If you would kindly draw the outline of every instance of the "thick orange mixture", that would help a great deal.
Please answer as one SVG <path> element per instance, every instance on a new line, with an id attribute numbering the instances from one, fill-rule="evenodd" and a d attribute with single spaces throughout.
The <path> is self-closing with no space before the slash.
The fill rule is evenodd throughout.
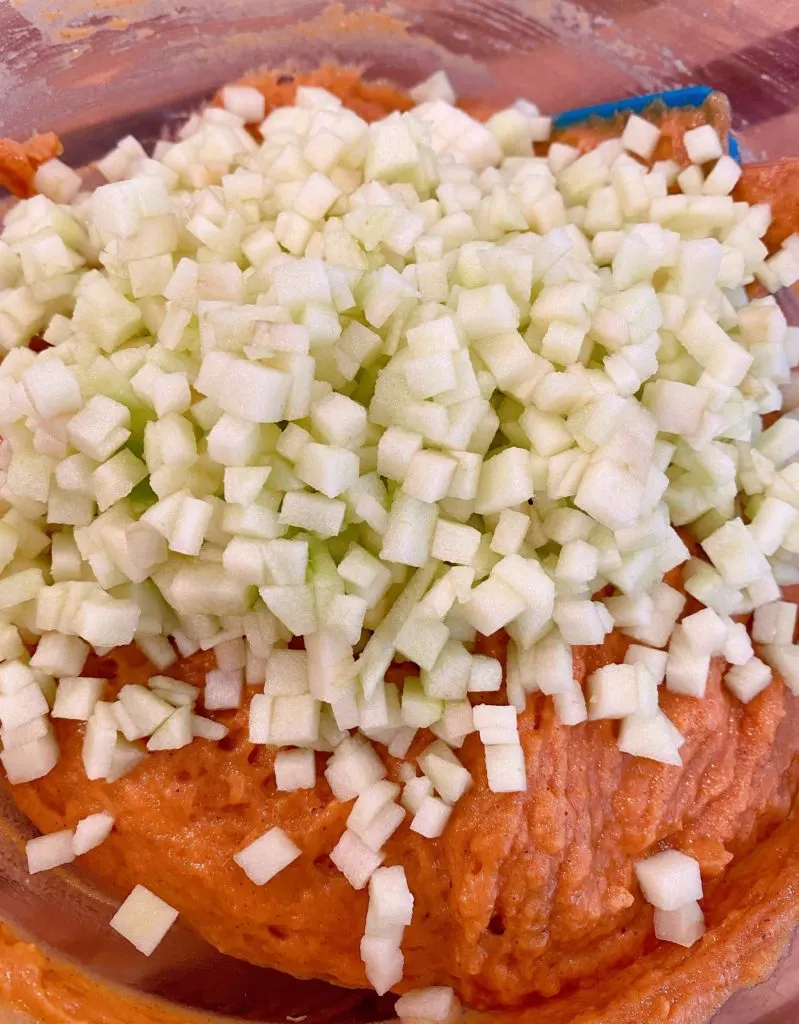
<path id="1" fill-rule="evenodd" d="M 63 148 L 59 139 L 53 132 L 35 135 L 23 143 L 7 139 L 0 139 L 0 187 L 4 187 L 17 196 L 26 197 L 34 194 L 33 180 L 39 165 L 61 154 Z"/>
<path id="2" fill-rule="evenodd" d="M 616 750 L 614 722 L 604 721 L 566 729 L 556 722 L 550 700 L 533 696 L 519 721 L 530 783 L 526 794 L 489 793 L 479 738 L 468 736 L 460 755 L 475 780 L 474 788 L 459 802 L 443 838 L 430 842 L 402 827 L 387 844 L 387 863 L 403 863 L 416 901 L 412 924 L 402 940 L 406 963 L 402 988 L 449 983 L 472 1007 L 532 1007 L 513 1016 L 537 1024 L 698 1023 L 736 986 L 758 980 L 773 962 L 799 912 L 790 894 L 799 877 L 796 827 L 789 817 L 799 786 L 799 703 L 778 680 L 744 707 L 721 686 L 723 662 L 715 661 L 704 701 L 663 693 L 662 708 L 686 736 L 682 769 L 628 757 Z M 246 708 L 220 716 L 231 732 L 219 745 L 200 740 L 181 750 L 152 755 L 115 785 L 87 782 L 80 757 L 83 725 L 58 721 L 62 760 L 49 777 L 12 790 L 19 807 L 45 832 L 72 825 L 84 815 L 107 808 L 116 818 L 115 832 L 85 859 L 85 867 L 122 894 L 143 882 L 180 911 L 183 919 L 223 952 L 303 977 L 324 977 L 348 986 L 366 986 L 359 950 L 368 895 L 353 890 L 327 857 L 343 831 L 350 805 L 335 802 L 321 773 L 314 791 L 276 793 L 272 750 L 248 743 Z M 701 861 L 709 935 L 690 951 L 654 940 L 651 909 L 641 898 L 633 874 L 633 862 L 663 845 L 680 848 Z M 256 888 L 233 862 L 233 854 L 273 825 L 282 826 L 304 854 L 263 888 Z M 368 87 L 352 75 L 325 70 L 312 76 L 369 117 L 408 102 L 384 87 Z M 0 987 L 21 1006 L 36 995 L 41 956 L 0 933 L 0 947 L 20 971 L 0 973 Z M 576 650 L 575 675 L 581 681 L 600 664 L 621 660 L 627 640 L 616 633 L 601 647 Z M 135 651 L 120 651 L 110 693 L 123 682 L 142 681 L 152 672 Z M 271 102 L 290 102 L 295 83 L 262 76 L 255 79 Z M 98 1019 L 89 989 L 75 997 L 75 975 L 62 974 L 85 1020 Z M 208 661 L 195 656 L 175 674 L 201 686 Z M 48 1020 L 52 991 L 34 1006 Z M 410 752 L 414 756 L 428 741 L 423 736 Z M 500 638 L 485 641 L 502 654 Z M 55 986 L 52 969 L 41 975 Z"/>
<path id="3" fill-rule="evenodd" d="M 416 902 L 414 920 L 402 943 L 406 958 L 404 986 L 451 983 L 471 1006 L 520 1006 L 531 994 L 549 996 L 578 981 L 600 976 L 652 947 L 652 910 L 634 895 L 633 862 L 662 842 L 696 856 L 710 880 L 787 815 L 799 780 L 792 765 L 799 723 L 799 704 L 782 685 L 774 685 L 744 708 L 720 684 L 722 663 L 716 661 L 704 701 L 663 694 L 663 709 L 687 737 L 681 769 L 627 757 L 617 750 L 611 721 L 568 729 L 557 724 L 550 700 L 535 697 L 519 721 L 531 785 L 527 793 L 498 796 L 487 789 L 481 745 L 473 734 L 460 753 L 476 784 L 459 803 L 443 838 L 432 843 L 402 827 L 388 843 L 387 862 L 404 864 Z M 232 732 L 221 744 L 198 741 L 184 749 L 152 757 L 114 786 L 86 781 L 80 755 L 83 726 L 58 722 L 62 753 L 61 765 L 45 779 L 13 789 L 16 802 L 44 832 L 55 830 L 99 809 L 109 810 L 117 817 L 113 836 L 85 858 L 85 866 L 123 894 L 143 879 L 223 952 L 302 976 L 328 978 L 353 987 L 367 984 L 358 952 L 367 905 L 367 893 L 355 893 L 326 857 L 342 833 L 350 806 L 334 801 L 323 778 L 314 790 L 290 794 L 275 792 L 272 751 L 248 743 L 246 709 L 223 716 Z M 262 889 L 254 886 L 233 862 L 233 853 L 274 825 L 280 825 L 299 842 L 304 855 Z M 600 664 L 621 660 L 627 641 L 618 633 L 600 648 L 582 648 L 576 654 L 575 671 L 581 681 Z M 144 681 L 149 671 L 131 650 L 119 653 L 119 681 Z M 182 666 L 179 676 L 201 686 L 208 659 L 195 657 Z M 418 753 L 427 740 L 420 738 L 410 754 Z"/>

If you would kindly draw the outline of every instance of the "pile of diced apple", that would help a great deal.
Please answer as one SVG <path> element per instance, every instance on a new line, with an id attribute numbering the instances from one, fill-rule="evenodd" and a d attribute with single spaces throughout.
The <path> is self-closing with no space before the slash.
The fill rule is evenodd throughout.
<path id="1" fill-rule="evenodd" d="M 108 183 L 86 194 L 77 175 L 56 160 L 39 170 L 38 195 L 9 211 L 0 243 L 0 711 L 3 765 L 12 783 L 50 773 L 60 757 L 52 718 L 85 722 L 84 763 L 88 778 L 115 781 L 151 754 L 225 736 L 213 713 L 247 707 L 251 743 L 275 746 L 275 785 L 287 793 L 317 785 L 317 753 L 330 755 L 323 773 L 336 800 L 355 802 L 331 858 L 354 888 L 371 890 L 363 958 L 375 987 L 386 990 L 402 977 L 400 941 L 414 903 L 401 868 L 382 866 L 390 838 L 402 825 L 434 841 L 475 780 L 457 750 L 479 740 L 490 791 L 524 792 L 528 782 L 519 717 L 530 693 L 552 697 L 560 724 L 617 719 L 620 751 L 679 767 L 683 737 L 659 706 L 662 690 L 701 699 L 712 659 L 724 658 L 729 693 L 749 702 L 778 675 L 799 693 L 796 607 L 781 600 L 781 585 L 799 582 L 799 419 L 790 413 L 764 429 L 762 416 L 781 410 L 799 354 L 799 339 L 773 298 L 748 299 L 753 280 L 773 290 L 799 279 L 796 238 L 770 258 L 762 241 L 771 213 L 731 198 L 740 170 L 709 125 L 685 134 L 690 167 L 649 161 L 659 138 L 658 126 L 633 114 L 622 135 L 585 154 L 559 142 L 537 157 L 532 144 L 549 139 L 550 121 L 525 100 L 481 123 L 457 108 L 446 75 L 418 86 L 415 108 L 367 123 L 324 89 L 299 87 L 294 104 L 267 112 L 260 92 L 236 85 L 149 155 L 130 137 L 98 164 Z M 147 684 L 125 684 L 111 700 L 106 680 L 82 674 L 87 657 L 134 641 L 156 669 Z M 263 884 L 301 855 L 302 839 L 273 828 L 236 855 L 254 884 Z M 614 628 L 633 640 L 622 662 L 597 669 L 583 687 L 573 672 L 573 648 L 601 644 Z M 31 848 L 34 870 L 65 862 L 102 836 L 100 821 Z M 695 893 L 659 907 L 659 933 L 680 941 L 696 927 Z M 169 675 L 178 659 L 202 650 L 216 654 L 203 690 Z M 502 631 L 509 636 L 506 664 L 475 649 L 475 638 Z M 686 597 L 663 578 L 677 567 L 701 610 L 682 618 Z M 450 995 L 420 999 L 414 1014 L 442 1020 Z M 171 923 L 139 893 L 130 913 Z M 404 761 L 400 782 L 388 782 L 385 754 Z M 403 680 L 385 675 L 396 661 L 414 663 Z M 754 611 L 754 649 L 740 617 Z"/>

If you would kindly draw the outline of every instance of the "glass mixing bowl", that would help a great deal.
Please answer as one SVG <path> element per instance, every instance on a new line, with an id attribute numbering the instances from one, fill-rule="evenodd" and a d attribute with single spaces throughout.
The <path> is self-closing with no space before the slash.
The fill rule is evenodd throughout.
<path id="1" fill-rule="evenodd" d="M 319 0 L 64 0 L 56 7 L 45 0 L 14 0 L 0 4 L 0 134 L 22 138 L 36 130 L 55 130 L 63 137 L 66 160 L 78 167 L 99 156 L 129 131 L 146 143 L 157 139 L 221 84 L 257 66 L 310 68 L 325 60 L 360 66 L 366 78 L 381 77 L 406 87 L 444 66 L 460 94 L 500 104 L 525 95 L 548 113 L 622 96 L 695 83 L 708 83 L 730 94 L 735 115 L 734 126 L 746 159 L 786 156 L 799 149 L 799 84 L 796 55 L 799 21 L 794 0 L 774 0 L 766 5 L 740 0 L 658 2 L 651 0 L 347 0 L 330 6 Z M 192 1007 L 189 1020 L 302 1020 L 307 1024 L 382 1020 L 391 1015 L 391 1000 L 292 979 L 220 956 L 187 930 L 176 927 L 150 960 L 139 956 L 106 926 L 116 904 L 75 871 L 27 877 L 20 849 L 31 830 L 0 792 L 0 920 L 50 951 L 148 1003 L 148 1020 L 160 1020 L 167 1007 Z M 790 1024 L 799 1020 L 799 945 L 767 983 L 736 995 L 716 1017 L 717 1024 Z M 30 1020 L 0 1006 L 0 1022 Z"/>

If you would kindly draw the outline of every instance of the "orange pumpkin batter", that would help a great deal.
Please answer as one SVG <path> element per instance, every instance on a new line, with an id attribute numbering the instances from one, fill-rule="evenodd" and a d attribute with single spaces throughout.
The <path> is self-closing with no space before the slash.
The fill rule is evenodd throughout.
<path id="1" fill-rule="evenodd" d="M 36 134 L 25 142 L 18 142 L 8 139 L 0 139 L 0 187 L 4 187 L 17 196 L 28 197 L 34 194 L 33 182 L 36 171 L 41 164 L 61 154 L 62 146 L 58 136 L 51 132 L 43 134 Z"/>
<path id="2" fill-rule="evenodd" d="M 682 770 L 622 755 L 614 745 L 615 724 L 606 721 L 573 728 L 558 725 L 549 699 L 533 698 L 519 722 L 531 786 L 526 794 L 496 795 L 487 789 L 481 745 L 476 735 L 469 736 L 460 754 L 476 783 L 459 803 L 444 836 L 433 843 L 402 827 L 387 844 L 387 863 L 403 863 L 416 900 L 414 919 L 403 940 L 406 962 L 403 989 L 436 983 L 452 984 L 468 1004 L 480 1007 L 519 1006 L 534 995 L 546 996 L 629 963 L 653 945 L 652 910 L 639 898 L 632 863 L 664 842 L 696 856 L 710 880 L 789 812 L 799 780 L 791 767 L 799 742 L 799 704 L 782 685 L 774 685 L 744 708 L 720 684 L 722 663 L 715 662 L 704 701 L 663 694 L 662 707 L 686 736 Z M 302 977 L 323 977 L 352 987 L 367 985 L 358 949 L 366 914 L 367 893 L 355 893 L 327 856 L 343 831 L 350 805 L 334 801 L 322 776 L 314 790 L 288 794 L 275 792 L 272 750 L 248 743 L 246 709 L 220 716 L 232 731 L 219 745 L 200 740 L 181 750 L 149 756 L 133 773 L 113 785 L 87 782 L 81 760 L 82 724 L 58 722 L 62 761 L 46 778 L 13 789 L 15 802 L 46 833 L 102 809 L 114 813 L 117 827 L 105 843 L 84 858 L 85 866 L 123 895 L 141 881 L 169 902 L 214 946 L 228 954 Z M 300 846 L 304 855 L 263 888 L 254 886 L 234 863 L 233 854 L 274 825 L 280 825 Z M 602 647 L 577 650 L 574 673 L 581 681 L 601 664 L 622 660 L 627 641 L 616 633 Z M 119 680 L 140 681 L 153 672 L 131 650 L 119 652 Z M 207 657 L 190 658 L 179 670 L 180 677 L 202 686 Z M 413 757 L 428 741 L 422 737 L 410 752 Z"/>
<path id="3" fill-rule="evenodd" d="M 475 735 L 468 737 L 460 754 L 476 783 L 459 803 L 443 838 L 430 842 L 402 827 L 388 843 L 386 864 L 403 863 L 416 901 L 413 922 L 404 935 L 405 974 L 401 988 L 450 983 L 466 1003 L 477 1008 L 518 1008 L 512 1019 L 538 1024 L 699 1023 L 737 986 L 759 980 L 774 961 L 799 912 L 790 894 L 799 874 L 795 824 L 789 818 L 799 786 L 799 703 L 778 680 L 744 707 L 721 686 L 723 663 L 716 659 L 704 701 L 664 693 L 661 706 L 686 737 L 682 769 L 628 757 L 616 749 L 614 723 L 605 721 L 569 728 L 558 725 L 549 699 L 533 696 L 519 721 L 530 786 L 525 794 L 496 795 L 487 789 L 481 745 Z M 272 750 L 248 743 L 246 708 L 218 716 L 231 730 L 220 744 L 200 740 L 185 749 L 152 755 L 118 783 L 87 782 L 81 761 L 83 725 L 58 721 L 62 761 L 48 777 L 12 790 L 19 807 L 45 832 L 74 825 L 80 817 L 107 808 L 117 821 L 109 840 L 84 858 L 85 867 L 122 895 L 142 882 L 179 910 L 183 918 L 220 951 L 302 977 L 326 978 L 347 986 L 366 986 L 359 950 L 368 895 L 353 890 L 327 857 L 343 830 L 350 805 L 335 802 L 321 773 L 314 791 L 276 793 Z M 676 847 L 699 859 L 705 881 L 708 936 L 690 951 L 654 941 L 651 909 L 640 897 L 632 864 L 661 845 Z M 100 1020 L 91 984 L 1 932 L 0 990 L 13 1005 L 31 1008 L 45 1020 L 56 1019 L 60 992 L 69 992 L 81 1020 Z M 263 888 L 255 887 L 233 861 L 233 854 L 273 825 L 280 825 L 301 847 L 303 855 Z M 387 87 L 365 85 L 354 73 L 324 69 L 304 79 L 328 87 L 367 118 L 409 103 Z M 621 660 L 628 640 L 614 633 L 604 645 L 575 651 L 575 676 L 582 680 L 601 664 Z M 146 679 L 152 672 L 133 649 L 118 652 L 115 684 Z M 290 103 L 297 80 L 260 75 L 252 78 L 271 104 Z M 670 113 L 665 151 L 680 155 L 680 132 L 697 118 Z M 208 660 L 195 656 L 174 673 L 201 686 Z M 163 1017 L 116 1002 L 120 1018 L 155 1022 Z M 745 179 L 750 203 L 774 179 L 757 174 Z M 591 127 L 567 140 L 593 144 L 600 135 Z M 422 736 L 411 751 L 414 756 L 428 741 Z M 760 954 L 748 958 L 757 936 Z M 501 655 L 502 640 L 487 640 Z"/>

